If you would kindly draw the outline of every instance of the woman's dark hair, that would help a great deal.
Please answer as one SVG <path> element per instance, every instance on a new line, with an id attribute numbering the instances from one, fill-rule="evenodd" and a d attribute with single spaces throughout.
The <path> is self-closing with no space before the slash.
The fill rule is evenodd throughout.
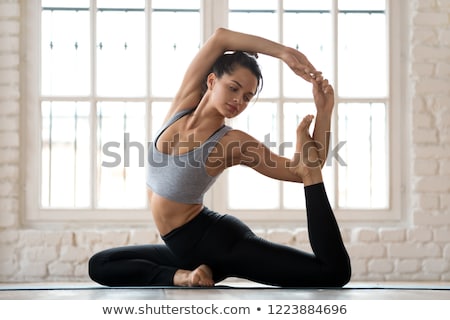
<path id="1" fill-rule="evenodd" d="M 208 74 L 212 72 L 220 79 L 224 74 L 232 74 L 237 67 L 242 67 L 246 68 L 252 72 L 257 79 L 257 93 L 262 90 L 263 83 L 263 79 L 261 71 L 255 57 L 241 51 L 237 51 L 229 53 L 228 52 L 218 58 Z M 204 84 L 203 93 L 205 93 L 207 89 L 206 84 L 206 78 Z"/>

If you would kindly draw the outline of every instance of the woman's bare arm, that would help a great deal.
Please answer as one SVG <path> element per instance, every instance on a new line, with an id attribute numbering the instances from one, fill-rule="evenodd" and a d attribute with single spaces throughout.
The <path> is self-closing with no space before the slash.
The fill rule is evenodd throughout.
<path id="1" fill-rule="evenodd" d="M 228 162 L 227 167 L 230 167 L 236 165 L 244 165 L 253 169 L 259 173 L 271 178 L 283 181 L 302 182 L 301 177 L 293 173 L 292 169 L 295 165 L 291 159 L 278 155 L 273 152 L 261 142 L 243 131 L 237 130 L 232 130 L 227 135 L 227 139 L 231 141 L 236 146 L 231 149 L 232 153 L 227 155 Z"/>
<path id="2" fill-rule="evenodd" d="M 241 51 L 264 54 L 281 59 L 298 75 L 307 81 L 311 81 L 319 73 L 302 53 L 294 49 L 261 37 L 232 31 L 220 27 L 206 42 L 201 48 L 190 64 L 186 71 L 179 89 L 172 104 L 168 117 L 181 110 L 194 107 L 201 101 L 203 84 L 215 61 L 223 54 L 227 51 Z"/>

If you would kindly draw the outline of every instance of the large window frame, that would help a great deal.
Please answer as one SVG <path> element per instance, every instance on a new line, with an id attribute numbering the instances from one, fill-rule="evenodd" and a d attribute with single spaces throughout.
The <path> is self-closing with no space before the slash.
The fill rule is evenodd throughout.
<path id="1" fill-rule="evenodd" d="M 24 170 L 22 176 L 24 195 L 22 204 L 24 213 L 24 221 L 28 223 L 66 223 L 74 221 L 78 224 L 98 222 L 115 224 L 128 223 L 137 224 L 148 223 L 151 217 L 149 208 L 131 209 L 45 209 L 40 206 L 40 162 L 35 160 L 40 159 L 41 147 L 37 139 L 41 135 L 39 106 L 41 102 L 40 93 L 40 1 L 27 1 L 22 3 L 23 7 L 22 28 L 23 34 L 21 46 L 22 50 L 21 67 L 22 85 L 21 89 L 23 138 L 21 142 L 22 166 Z M 402 213 L 404 193 L 402 184 L 405 168 L 401 165 L 405 150 L 401 142 L 405 123 L 401 119 L 403 99 L 405 93 L 404 66 L 401 59 L 403 46 L 401 42 L 404 25 L 404 13 L 405 1 L 387 1 L 388 44 L 389 86 L 388 104 L 389 158 L 389 177 L 390 197 L 389 208 L 381 210 L 370 210 L 364 209 L 352 210 L 336 208 L 336 215 L 344 222 L 389 223 L 402 221 Z M 220 212 L 229 212 L 248 222 L 280 224 L 305 220 L 305 214 L 293 215 L 291 210 L 230 210 L 223 199 L 227 189 L 227 175 L 223 174 L 217 183 L 205 197 L 205 205 Z M 228 27 L 228 0 L 202 0 L 200 9 L 201 25 L 201 40 L 205 41 L 217 27 Z M 170 102 L 170 97 L 155 97 L 148 95 L 141 100 L 146 104 L 146 125 L 147 139 L 151 142 L 151 102 Z M 151 41 L 149 26 L 151 19 L 151 12 L 146 9 L 147 29 L 146 38 Z M 148 43 L 145 54 L 149 57 L 150 51 Z M 337 79 L 337 74 L 333 73 L 332 79 Z M 147 74 L 151 73 L 147 64 Z M 335 118 L 332 125 L 336 125 Z"/>

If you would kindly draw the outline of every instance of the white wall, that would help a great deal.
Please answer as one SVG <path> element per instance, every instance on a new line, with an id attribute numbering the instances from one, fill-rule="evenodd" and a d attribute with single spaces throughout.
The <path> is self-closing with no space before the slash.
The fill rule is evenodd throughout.
<path id="1" fill-rule="evenodd" d="M 409 47 L 404 49 L 408 73 L 405 77 L 409 83 L 409 91 L 404 100 L 404 116 L 407 127 L 404 143 L 410 156 L 405 165 L 411 168 L 406 180 L 408 204 L 402 214 L 405 218 L 405 226 L 388 228 L 344 226 L 342 231 L 353 262 L 353 281 L 450 281 L 450 19 L 450 0 L 409 0 L 410 8 L 408 33 L 403 34 Z M 47 281 L 68 280 L 87 281 L 87 261 L 92 253 L 103 248 L 128 244 L 158 242 L 158 236 L 154 229 L 138 229 L 126 226 L 122 229 L 102 229 L 100 225 L 97 230 L 82 229 L 72 225 L 65 228 L 52 227 L 36 229 L 24 227 L 21 222 L 22 211 L 20 203 L 22 196 L 20 158 L 21 152 L 26 146 L 21 144 L 21 133 L 26 129 L 20 126 L 27 114 L 21 113 L 20 50 L 26 50 L 21 45 L 20 15 L 21 9 L 20 0 L 0 0 L 0 282 Z M 302 247 L 308 247 L 306 229 L 287 230 L 266 229 L 261 231 L 261 235 L 270 239 Z"/>

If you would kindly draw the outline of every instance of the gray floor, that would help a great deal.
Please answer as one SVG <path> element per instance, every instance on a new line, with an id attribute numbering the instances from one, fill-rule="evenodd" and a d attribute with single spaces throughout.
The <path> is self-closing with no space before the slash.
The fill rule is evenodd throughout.
<path id="1" fill-rule="evenodd" d="M 304 289 L 292 289 L 268 287 L 251 283 L 229 282 L 212 288 L 169 288 L 165 287 L 151 288 L 105 288 L 92 283 L 51 283 L 29 284 L 0 284 L 0 300 L 187 300 L 275 300 L 450 300 L 450 283 L 399 283 L 395 284 L 361 283 L 352 283 L 341 289 L 322 289 L 318 288 Z"/>

